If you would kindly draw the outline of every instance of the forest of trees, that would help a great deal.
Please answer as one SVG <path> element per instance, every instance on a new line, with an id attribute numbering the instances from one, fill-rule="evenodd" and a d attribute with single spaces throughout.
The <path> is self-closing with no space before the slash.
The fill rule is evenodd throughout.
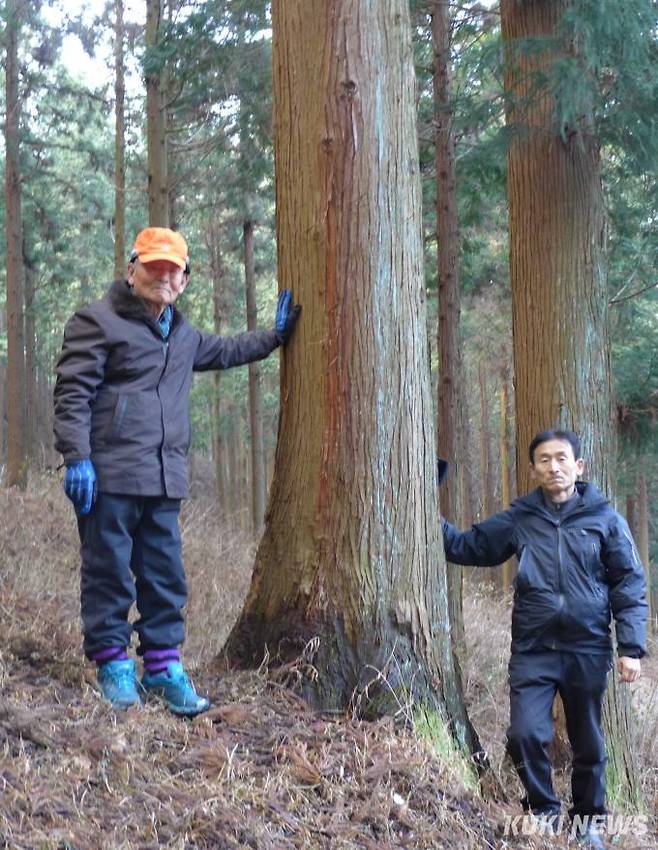
<path id="1" fill-rule="evenodd" d="M 225 334 L 271 322 L 278 287 L 289 286 L 304 308 L 296 337 L 283 356 L 242 370 L 196 379 L 192 400 L 194 492 L 215 497 L 222 517 L 261 537 L 251 593 L 228 645 L 232 655 L 262 657 L 263 646 L 287 633 L 297 650 L 314 635 L 323 635 L 323 668 L 332 675 L 315 689 L 324 703 L 343 705 L 355 690 L 373 697 L 373 683 L 362 670 L 383 670 L 397 648 L 401 689 L 413 681 L 427 699 L 441 680 L 441 704 L 469 737 L 455 678 L 461 646 L 461 571 L 445 571 L 438 524 L 436 454 L 449 458 L 452 472 L 440 500 L 444 513 L 463 527 L 503 507 L 528 487 L 526 452 L 532 434 L 547 426 L 575 427 L 583 436 L 588 473 L 629 518 L 654 587 L 658 587 L 658 238 L 656 196 L 657 19 L 653 0 L 629 0 L 622 15 L 613 0 L 502 0 L 500 7 L 488 3 L 396 0 L 380 5 L 322 0 L 147 0 L 124 10 L 124 0 L 83 6 L 6 0 L 3 13 L 4 233 L 0 296 L 0 462 L 3 486 L 25 488 L 31 475 L 57 472 L 50 425 L 53 375 L 65 320 L 77 306 L 101 295 L 123 269 L 135 234 L 148 223 L 180 229 L 191 246 L 192 277 L 181 307 L 197 326 Z M 81 76 L 69 60 L 71 38 L 95 58 L 99 74 Z M 509 590 L 513 565 L 508 565 L 490 579 Z M 453 637 L 440 624 L 450 608 Z"/>

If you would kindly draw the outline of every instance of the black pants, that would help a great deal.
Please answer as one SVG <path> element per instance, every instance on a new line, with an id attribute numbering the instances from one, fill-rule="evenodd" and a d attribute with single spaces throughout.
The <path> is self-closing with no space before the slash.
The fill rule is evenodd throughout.
<path id="1" fill-rule="evenodd" d="M 181 501 L 162 497 L 147 498 L 99 493 L 91 515 L 78 517 L 82 561 L 81 580 L 81 608 L 85 654 L 90 657 L 103 648 L 129 646 L 133 626 L 138 633 L 141 653 L 150 648 L 178 646 L 184 640 L 184 622 L 182 610 L 187 598 L 187 590 L 181 554 L 181 540 L 178 519 Z M 128 622 L 130 608 L 136 600 L 140 617 L 134 625 Z"/>
<path id="2" fill-rule="evenodd" d="M 610 654 L 601 655 L 556 651 L 513 653 L 509 666 L 510 704 L 510 724 L 507 734 L 509 751 L 526 791 L 525 807 L 536 813 L 554 814 L 560 811 L 560 802 L 554 793 L 547 749 L 553 737 L 552 707 L 555 696 L 559 691 L 564 706 L 568 735 L 573 753 L 572 776 L 572 801 L 571 816 L 605 814 L 605 772 L 606 756 L 601 721 L 602 702 L 611 665 Z"/>

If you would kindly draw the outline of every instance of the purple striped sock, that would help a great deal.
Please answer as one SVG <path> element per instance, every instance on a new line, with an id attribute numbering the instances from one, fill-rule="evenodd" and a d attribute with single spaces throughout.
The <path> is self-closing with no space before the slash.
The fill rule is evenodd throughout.
<path id="1" fill-rule="evenodd" d="M 144 671 L 148 673 L 157 673 L 165 671 L 171 662 L 180 662 L 181 657 L 180 652 L 176 647 L 171 648 L 151 649 L 147 650 L 143 653 L 144 667 Z"/>
<path id="2" fill-rule="evenodd" d="M 91 658 L 99 666 L 105 662 L 117 660 L 121 661 L 128 660 L 128 655 L 125 647 L 116 647 L 108 647 L 97 652 L 92 655 Z"/>

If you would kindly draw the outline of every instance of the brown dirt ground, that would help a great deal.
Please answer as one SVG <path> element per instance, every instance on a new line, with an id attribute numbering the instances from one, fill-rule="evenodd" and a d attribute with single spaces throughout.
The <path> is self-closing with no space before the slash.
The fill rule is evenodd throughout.
<path id="1" fill-rule="evenodd" d="M 185 523 L 200 552 L 186 550 L 191 585 L 208 566 L 209 554 L 222 548 L 228 576 L 214 579 L 221 593 L 191 630 L 188 658 L 198 689 L 212 696 L 212 710 L 192 721 L 175 718 L 155 702 L 120 714 L 109 709 L 96 691 L 94 670 L 81 658 L 77 618 L 77 559 L 74 529 L 54 484 L 45 483 L 26 497 L 0 490 L 0 846 L 14 850 L 205 850 L 209 848 L 253 848 L 257 850 L 395 850 L 401 849 L 567 847 L 566 835 L 544 844 L 538 838 L 503 836 L 504 817 L 518 815 L 517 788 L 501 757 L 505 723 L 504 670 L 508 608 L 475 593 L 467 605 L 467 620 L 479 624 L 471 632 L 469 663 L 465 672 L 471 712 L 496 769 L 509 789 L 511 803 L 485 802 L 476 790 L 463 784 L 460 767 L 409 730 L 396 729 L 389 718 L 369 724 L 349 716 L 314 712 L 289 688 L 295 669 L 220 674 L 212 662 L 193 664 L 198 658 L 212 659 L 207 623 L 222 617 L 226 632 L 226 608 L 236 609 L 247 582 L 245 545 L 226 548 L 226 533 L 198 541 L 208 522 L 188 513 Z M 654 657 L 647 663 L 648 683 L 638 700 L 642 714 L 645 750 L 654 756 L 658 711 L 655 698 L 658 673 Z M 614 846 L 628 850 L 658 847 L 657 823 L 652 819 L 650 836 L 622 839 Z M 655 795 L 657 766 L 644 760 L 644 770 L 655 777 L 647 786 Z M 226 599 L 226 582 L 236 584 L 235 598 Z M 658 799 L 646 800 L 653 819 Z"/>

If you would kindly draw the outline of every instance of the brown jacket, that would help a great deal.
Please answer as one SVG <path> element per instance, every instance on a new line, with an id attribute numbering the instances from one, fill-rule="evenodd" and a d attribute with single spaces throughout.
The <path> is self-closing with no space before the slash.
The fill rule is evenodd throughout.
<path id="1" fill-rule="evenodd" d="M 202 332 L 192 327 L 175 307 L 169 338 L 164 341 L 157 322 L 146 310 L 142 301 L 135 296 L 125 280 L 116 280 L 102 298 L 76 312 L 66 325 L 54 392 L 55 408 L 55 446 L 67 462 L 90 458 L 97 472 L 99 492 L 141 496 L 188 497 L 187 453 L 190 441 L 189 396 L 193 372 L 233 367 L 267 357 L 280 343 L 275 332 L 260 330 L 224 337 Z"/>

